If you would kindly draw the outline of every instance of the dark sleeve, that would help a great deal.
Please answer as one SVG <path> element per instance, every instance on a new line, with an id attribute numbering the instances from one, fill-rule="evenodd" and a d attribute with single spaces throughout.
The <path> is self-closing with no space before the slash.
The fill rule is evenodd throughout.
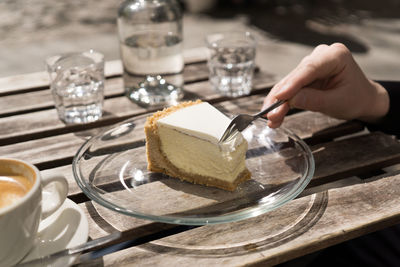
<path id="1" fill-rule="evenodd" d="M 390 106 L 387 115 L 383 118 L 377 123 L 373 124 L 366 124 L 367 128 L 372 131 L 380 131 L 384 132 L 388 134 L 395 135 L 400 139 L 400 82 L 386 81 L 378 81 L 387 91 L 389 95 L 390 101 Z"/>

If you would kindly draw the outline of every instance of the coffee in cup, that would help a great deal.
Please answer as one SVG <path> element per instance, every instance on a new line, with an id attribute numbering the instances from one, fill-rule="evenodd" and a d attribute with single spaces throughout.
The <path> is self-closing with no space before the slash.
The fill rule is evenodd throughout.
<path id="1" fill-rule="evenodd" d="M 34 244 L 40 221 L 55 212 L 63 203 L 67 196 L 68 190 L 68 182 L 64 176 L 54 176 L 42 177 L 38 169 L 33 165 L 27 162 L 21 160 L 8 158 L 0 158 L 0 266 L 10 266 L 16 264 L 27 254 Z M 56 200 L 42 203 L 42 188 L 55 182 L 55 193 L 59 196 L 54 198 Z"/>
<path id="2" fill-rule="evenodd" d="M 37 177 L 35 177 L 35 173 L 25 166 L 25 168 L 20 168 L 20 170 L 16 170 L 11 167 L 15 166 L 15 162 L 11 161 L 3 161 L 3 163 L 0 167 L 0 209 L 18 202 L 22 198 L 28 193 Z"/>

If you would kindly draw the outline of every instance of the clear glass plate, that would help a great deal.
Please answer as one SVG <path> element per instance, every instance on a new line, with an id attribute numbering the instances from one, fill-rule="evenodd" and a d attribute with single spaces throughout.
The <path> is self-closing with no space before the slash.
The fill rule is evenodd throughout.
<path id="1" fill-rule="evenodd" d="M 257 216 L 280 207 L 300 194 L 309 182 L 314 174 L 314 160 L 310 149 L 302 140 L 289 130 L 283 128 L 273 129 L 268 128 L 264 119 L 258 119 L 242 133 L 249 144 L 246 156 L 246 164 L 252 175 L 252 179 L 239 185 L 236 191 L 230 192 L 215 188 L 192 184 L 163 174 L 150 172 L 147 168 L 145 145 L 144 127 L 145 117 L 140 117 L 122 122 L 88 140 L 78 151 L 73 160 L 73 172 L 78 185 L 88 197 L 103 206 L 120 213 L 139 218 L 168 223 L 198 225 L 222 223 L 236 221 Z"/>

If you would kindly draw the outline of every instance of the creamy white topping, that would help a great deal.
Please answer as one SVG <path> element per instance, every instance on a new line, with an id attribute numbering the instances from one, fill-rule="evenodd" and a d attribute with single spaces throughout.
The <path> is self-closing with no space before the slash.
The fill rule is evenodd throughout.
<path id="1" fill-rule="evenodd" d="M 213 106 L 206 102 L 202 102 L 202 103 L 183 108 L 157 121 L 157 124 L 166 127 L 171 128 L 178 131 L 210 142 L 216 145 L 219 145 L 221 150 L 228 151 L 242 143 L 243 139 L 242 135 L 238 134 L 230 143 L 218 144 L 218 142 L 231 120 Z"/>

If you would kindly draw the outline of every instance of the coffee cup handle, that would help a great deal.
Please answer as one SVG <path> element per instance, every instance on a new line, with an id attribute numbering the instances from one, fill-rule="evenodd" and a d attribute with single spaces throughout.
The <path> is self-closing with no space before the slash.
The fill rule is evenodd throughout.
<path id="1" fill-rule="evenodd" d="M 54 213 L 64 202 L 67 197 L 68 193 L 68 182 L 66 178 L 62 175 L 53 175 L 51 176 L 42 176 L 41 183 L 43 189 L 48 185 L 54 183 L 55 194 L 51 193 L 46 193 L 46 191 L 42 189 L 42 220 Z M 43 195 L 48 194 L 45 196 Z"/>

